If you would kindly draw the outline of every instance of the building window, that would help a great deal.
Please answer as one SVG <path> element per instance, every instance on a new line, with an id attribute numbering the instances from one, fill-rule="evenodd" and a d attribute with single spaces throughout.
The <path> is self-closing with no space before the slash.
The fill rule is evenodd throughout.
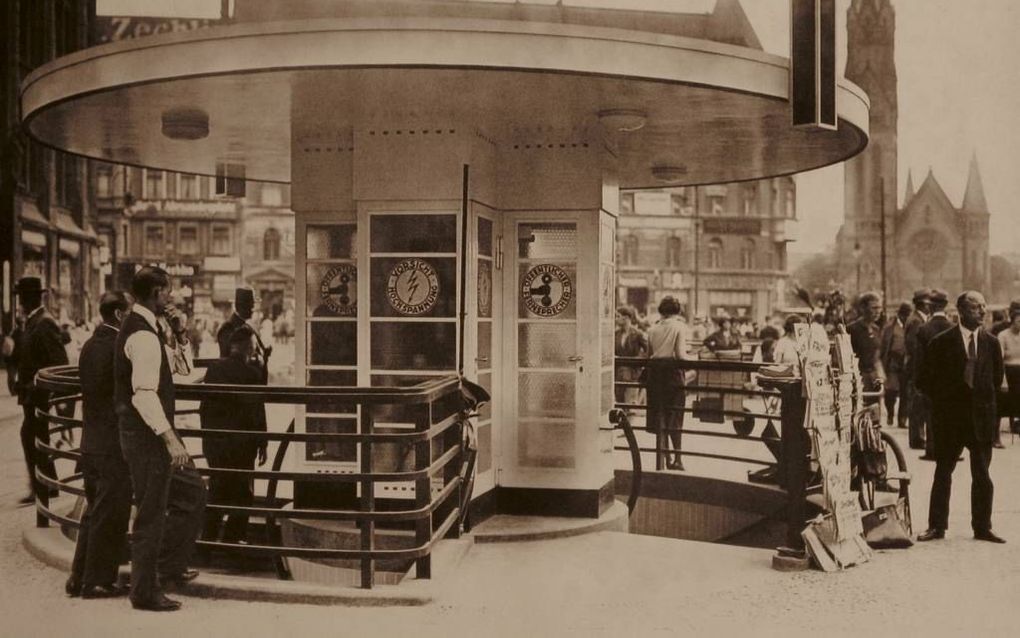
<path id="1" fill-rule="evenodd" d="M 666 241 L 666 266 L 674 268 L 679 268 L 681 265 L 682 243 L 680 237 L 668 237 Z"/>
<path id="2" fill-rule="evenodd" d="M 796 219 L 796 195 L 795 191 L 791 189 L 786 192 L 785 207 L 785 214 L 787 219 Z"/>
<path id="3" fill-rule="evenodd" d="M 148 257 L 162 257 L 166 248 L 165 231 L 165 225 L 161 222 L 154 222 L 144 224 L 144 255 Z"/>
<path id="4" fill-rule="evenodd" d="M 623 265 L 633 265 L 637 264 L 639 243 L 638 237 L 633 234 L 623 238 L 623 252 L 622 261 Z"/>
<path id="5" fill-rule="evenodd" d="M 740 254 L 741 264 L 741 268 L 745 270 L 752 270 L 756 268 L 755 250 L 756 248 L 755 243 L 753 239 L 745 239 Z"/>
<path id="6" fill-rule="evenodd" d="M 263 256 L 264 260 L 269 261 L 278 260 L 280 256 L 281 234 L 276 228 L 269 228 L 264 232 L 263 243 Z"/>
<path id="7" fill-rule="evenodd" d="M 688 191 L 685 187 L 671 193 L 671 210 L 673 215 L 688 216 L 693 214 L 692 206 L 690 200 Z"/>
<path id="8" fill-rule="evenodd" d="M 717 195 L 708 196 L 708 204 L 709 214 L 716 216 L 721 216 L 723 212 L 724 197 Z"/>
<path id="9" fill-rule="evenodd" d="M 620 193 L 620 214 L 632 214 L 634 211 L 634 193 Z"/>
<path id="10" fill-rule="evenodd" d="M 231 230 L 230 226 L 221 224 L 212 225 L 212 235 L 211 248 L 210 252 L 214 255 L 229 255 L 231 252 Z"/>
<path id="11" fill-rule="evenodd" d="M 757 199 L 757 190 L 756 186 L 748 186 L 743 189 L 743 214 L 746 218 L 757 214 L 756 197 Z"/>
<path id="12" fill-rule="evenodd" d="M 721 239 L 717 238 L 713 238 L 708 242 L 707 251 L 707 268 L 722 268 L 722 263 L 723 243 Z"/>
<path id="13" fill-rule="evenodd" d="M 112 197 L 112 167 L 108 165 L 100 165 L 96 167 L 96 196 L 100 198 L 107 198 Z"/>
<path id="14" fill-rule="evenodd" d="M 178 175 L 178 192 L 180 200 L 195 200 L 199 199 L 198 177 L 196 175 L 184 174 Z"/>
<path id="15" fill-rule="evenodd" d="M 178 228 L 178 253 L 181 255 L 197 255 L 199 252 L 198 237 L 198 229 L 196 225 L 192 224 L 180 225 Z"/>
<path id="16" fill-rule="evenodd" d="M 117 256 L 121 257 L 128 254 L 128 247 L 130 246 L 129 235 L 130 224 L 126 220 L 120 224 L 120 230 L 117 236 Z"/>
<path id="17" fill-rule="evenodd" d="M 73 209 L 79 207 L 81 203 L 79 163 L 76 157 L 59 152 L 54 152 L 54 173 L 55 195 L 57 205 Z"/>
<path id="18" fill-rule="evenodd" d="M 155 200 L 163 198 L 163 174 L 161 171 L 149 170 L 144 170 L 144 187 L 143 198 L 147 200 Z"/>
<path id="19" fill-rule="evenodd" d="M 772 217 L 779 217 L 779 212 L 780 192 L 778 183 L 774 182 L 771 185 L 770 213 Z"/>

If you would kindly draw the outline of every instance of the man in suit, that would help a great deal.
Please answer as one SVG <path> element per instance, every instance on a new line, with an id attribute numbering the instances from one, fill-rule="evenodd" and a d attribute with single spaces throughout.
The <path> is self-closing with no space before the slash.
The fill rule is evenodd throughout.
<path id="1" fill-rule="evenodd" d="M 130 310 L 131 300 L 122 291 L 109 291 L 101 297 L 99 307 L 103 322 L 83 346 L 79 360 L 79 375 L 82 389 L 83 421 L 80 467 L 83 475 L 87 507 L 81 520 L 71 573 L 64 588 L 69 595 L 85 598 L 106 598 L 127 595 L 127 589 L 119 587 L 116 583 L 120 561 L 126 549 L 126 539 L 131 507 L 131 487 L 129 470 L 121 450 L 114 400 L 114 359 L 116 339 L 123 319 Z"/>
<path id="2" fill-rule="evenodd" d="M 918 289 L 913 296 L 914 311 L 907 320 L 904 327 L 905 356 L 901 382 L 901 411 L 908 415 L 908 442 L 911 449 L 923 449 L 924 445 L 926 416 L 927 413 L 923 398 L 915 399 L 918 393 L 916 385 L 917 369 L 916 361 L 919 355 L 919 349 L 917 336 L 919 330 L 928 320 L 931 313 L 931 299 L 932 291 L 928 289 Z"/>
<path id="3" fill-rule="evenodd" d="M 873 392 L 880 390 L 884 383 L 885 374 L 880 355 L 881 347 L 881 328 L 878 323 L 881 310 L 881 301 L 878 294 L 873 292 L 865 292 L 860 297 L 857 304 L 858 318 L 849 324 L 847 328 L 854 354 L 858 357 L 860 374 L 866 391 Z M 864 403 L 875 403 L 878 399 L 868 399 Z"/>
<path id="4" fill-rule="evenodd" d="M 36 411 L 48 412 L 49 392 L 34 385 L 34 378 L 39 370 L 52 366 L 67 365 L 68 359 L 62 340 L 59 326 L 42 304 L 44 289 L 38 277 L 22 277 L 15 287 L 26 319 L 18 348 L 18 376 L 17 385 L 19 401 L 23 408 L 24 418 L 20 434 L 30 483 L 30 494 L 21 500 L 21 504 L 31 504 L 38 494 L 56 495 L 55 491 L 49 490 L 36 478 L 36 467 L 40 468 L 43 474 L 50 477 L 56 477 L 53 461 L 35 447 L 37 439 L 49 444 L 48 421 L 37 415 Z"/>
<path id="5" fill-rule="evenodd" d="M 179 348 L 187 343 L 184 323 L 178 320 L 172 330 L 167 330 L 162 319 L 168 308 L 171 287 L 168 274 L 160 268 L 144 267 L 134 275 L 131 289 L 135 304 L 123 323 L 117 337 L 114 358 L 115 401 L 122 451 L 128 464 L 137 512 L 134 522 L 131 544 L 131 604 L 136 609 L 154 611 L 173 611 L 181 607 L 180 603 L 165 596 L 162 589 L 168 585 L 182 585 L 194 579 L 199 573 L 187 567 L 195 541 L 201 531 L 206 494 L 205 486 L 173 425 L 175 409 L 175 391 L 168 348 Z"/>
<path id="6" fill-rule="evenodd" d="M 935 336 L 951 328 L 953 325 L 945 312 L 948 305 L 948 294 L 942 290 L 936 289 L 931 292 L 931 306 L 932 313 L 930 319 L 918 329 L 916 337 L 916 354 L 914 367 L 919 376 L 920 368 L 923 364 L 928 346 Z M 924 460 L 935 461 L 934 440 L 932 433 L 932 404 L 930 396 L 922 389 L 918 387 L 915 397 L 915 413 L 923 425 L 922 436 L 922 446 L 925 452 L 920 458 Z"/>
<path id="7" fill-rule="evenodd" d="M 895 317 L 887 323 L 882 332 L 880 355 L 886 375 L 885 397 L 885 403 L 887 415 L 887 426 L 892 427 L 895 414 L 899 427 L 905 427 L 908 412 L 904 409 L 903 392 L 903 372 L 906 353 L 905 342 L 905 324 L 912 311 L 911 306 L 904 302 L 899 308 Z M 897 399 L 900 398 L 898 415 L 896 412 Z"/>
<path id="8" fill-rule="evenodd" d="M 944 538 L 948 523 L 952 475 L 962 449 L 968 448 L 972 481 L 971 498 L 971 523 L 975 539 L 996 543 L 1006 542 L 992 531 L 991 515 L 994 488 L 989 473 L 993 442 L 998 424 L 996 396 L 1004 375 L 1002 354 L 998 340 L 980 329 L 986 312 L 986 301 L 980 292 L 967 291 L 956 300 L 961 323 L 936 335 L 927 346 L 919 372 L 919 385 L 932 402 L 932 429 L 936 466 L 930 501 L 928 529 L 917 538 L 922 542 Z"/>
<path id="9" fill-rule="evenodd" d="M 260 400 L 241 397 L 205 399 L 200 404 L 201 427 L 205 429 L 267 431 L 264 405 Z M 209 366 L 205 379 L 206 384 L 234 384 L 259 385 L 263 383 L 262 369 L 252 362 L 253 348 L 253 337 L 251 328 L 244 326 L 231 334 L 229 356 Z M 261 466 L 266 462 L 267 440 L 214 438 L 203 439 L 203 449 L 210 468 L 253 469 L 256 459 Z M 253 502 L 252 482 L 247 476 L 214 476 L 210 480 L 210 494 L 212 502 L 219 505 L 250 507 Z M 223 530 L 223 543 L 245 543 L 248 516 L 241 514 L 229 514 Z M 223 516 L 219 511 L 207 511 L 203 539 L 218 542 Z"/>

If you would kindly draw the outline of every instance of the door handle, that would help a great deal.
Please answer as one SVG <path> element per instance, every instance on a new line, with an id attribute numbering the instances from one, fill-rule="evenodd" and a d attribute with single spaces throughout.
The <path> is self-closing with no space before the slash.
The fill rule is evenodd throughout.
<path id="1" fill-rule="evenodd" d="M 575 362 L 579 362 L 583 361 L 583 356 L 579 356 L 575 355 L 576 356 L 572 356 L 568 357 L 568 361 Z"/>
<path id="2" fill-rule="evenodd" d="M 485 363 L 489 362 L 489 357 L 481 356 L 483 357 L 478 357 L 474 360 L 479 363 Z"/>

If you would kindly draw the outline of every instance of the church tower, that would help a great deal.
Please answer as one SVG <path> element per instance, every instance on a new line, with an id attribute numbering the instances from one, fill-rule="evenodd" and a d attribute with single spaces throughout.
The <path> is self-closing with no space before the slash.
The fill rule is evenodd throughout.
<path id="1" fill-rule="evenodd" d="M 962 263 L 964 287 L 988 292 L 990 285 L 989 229 L 990 214 L 986 200 L 976 154 L 971 158 L 967 184 L 960 213 L 961 234 L 965 240 Z"/>
<path id="2" fill-rule="evenodd" d="M 896 221 L 898 184 L 897 171 L 897 120 L 898 116 L 897 81 L 894 57 L 895 13 L 890 0 L 852 0 L 847 17 L 848 49 L 845 77 L 865 90 L 871 100 L 870 121 L 870 144 L 863 152 L 845 163 L 844 223 L 837 236 L 837 272 L 841 275 L 840 288 L 853 295 L 863 290 L 881 290 L 881 219 L 884 206 L 887 261 L 886 275 L 889 300 L 896 300 L 904 295 L 897 285 L 897 273 L 892 255 Z"/>

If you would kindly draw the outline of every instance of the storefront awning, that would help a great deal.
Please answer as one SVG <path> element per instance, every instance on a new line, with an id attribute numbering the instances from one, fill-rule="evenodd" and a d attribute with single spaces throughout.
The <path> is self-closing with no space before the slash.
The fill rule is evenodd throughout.
<path id="1" fill-rule="evenodd" d="M 25 246 L 40 250 L 45 250 L 47 246 L 47 238 L 45 234 L 37 231 L 25 229 L 21 231 L 21 241 Z"/>
<path id="2" fill-rule="evenodd" d="M 80 256 L 80 251 L 81 245 L 80 241 L 63 237 L 59 238 L 59 249 L 60 253 L 76 259 Z"/>
<path id="3" fill-rule="evenodd" d="M 52 228 L 51 223 L 41 213 L 35 203 L 27 200 L 19 200 L 18 210 L 21 221 L 39 228 L 48 230 Z M 46 247 L 44 242 L 43 247 Z"/>
<path id="4" fill-rule="evenodd" d="M 97 238 L 94 232 L 90 234 L 81 228 L 69 214 L 57 211 L 54 215 L 53 219 L 55 228 L 63 235 L 66 235 L 77 239 L 94 242 Z"/>

